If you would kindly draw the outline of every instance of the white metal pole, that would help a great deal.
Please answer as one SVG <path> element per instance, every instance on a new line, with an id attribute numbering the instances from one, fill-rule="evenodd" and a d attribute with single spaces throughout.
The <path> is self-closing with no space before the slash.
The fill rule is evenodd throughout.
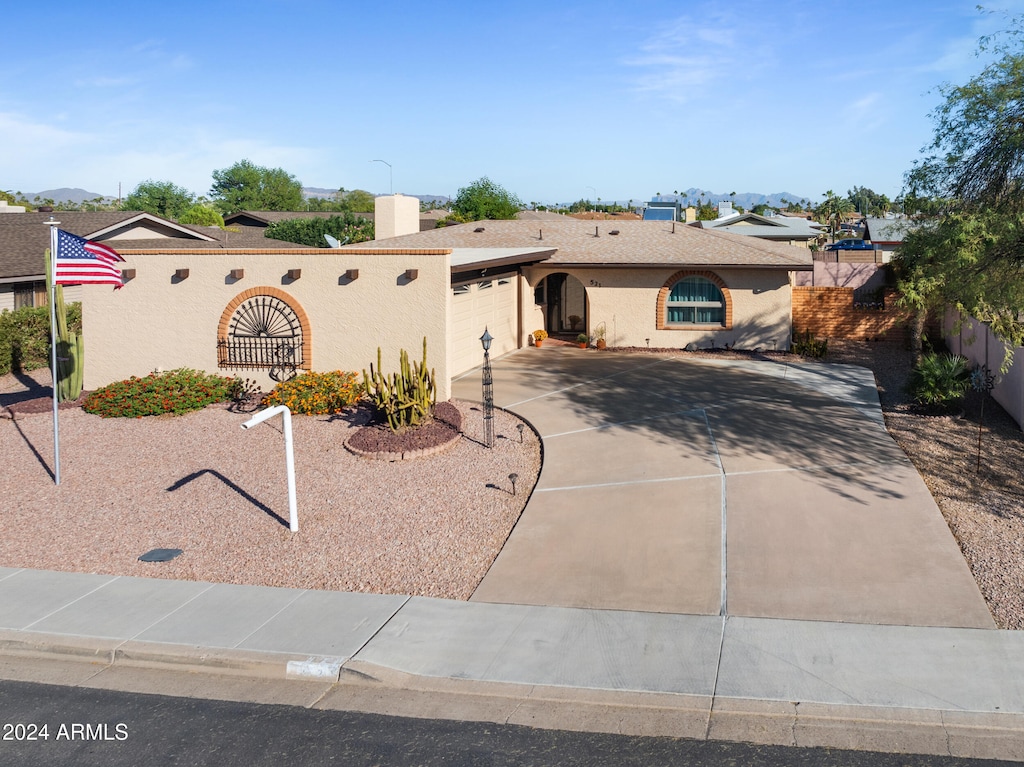
<path id="1" fill-rule="evenodd" d="M 54 479 L 56 485 L 60 485 L 60 461 L 58 411 L 58 395 L 57 388 L 58 380 L 57 357 L 56 320 L 56 292 L 57 226 L 60 222 L 54 221 L 52 215 L 48 221 L 44 223 L 50 226 L 50 238 L 49 261 L 48 265 L 50 281 L 50 293 L 49 297 L 50 311 L 51 347 L 51 367 L 53 410 L 54 454 Z"/>
<path id="2" fill-rule="evenodd" d="M 298 524 L 294 466 L 293 444 L 290 411 L 286 405 L 279 405 L 263 410 L 241 425 L 243 429 L 248 429 L 280 413 L 283 421 L 286 459 L 286 469 L 288 485 L 289 511 L 289 527 L 292 532 L 298 532 Z"/>

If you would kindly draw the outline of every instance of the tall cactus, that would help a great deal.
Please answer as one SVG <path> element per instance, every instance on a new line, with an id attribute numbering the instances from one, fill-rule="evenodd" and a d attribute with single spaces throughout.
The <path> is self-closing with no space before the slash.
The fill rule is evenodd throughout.
<path id="1" fill-rule="evenodd" d="M 436 398 L 435 374 L 433 368 L 428 372 L 426 364 L 427 352 L 427 338 L 423 338 L 423 362 L 410 364 L 408 354 L 404 349 L 400 350 L 400 371 L 387 376 L 382 373 L 382 352 L 378 346 L 377 369 L 371 362 L 369 374 L 363 369 L 363 378 L 367 391 L 379 413 L 384 414 L 391 429 L 396 432 L 403 428 L 420 424 L 431 415 Z"/>
<path id="2" fill-rule="evenodd" d="M 67 314 L 62 285 L 52 286 L 52 271 L 50 262 L 51 254 L 47 249 L 46 257 L 47 293 L 54 302 L 54 314 L 56 321 L 56 369 L 51 374 L 56 388 L 58 401 L 74 401 L 80 396 L 83 388 L 83 367 L 84 349 L 82 335 L 69 331 L 67 324 Z"/>

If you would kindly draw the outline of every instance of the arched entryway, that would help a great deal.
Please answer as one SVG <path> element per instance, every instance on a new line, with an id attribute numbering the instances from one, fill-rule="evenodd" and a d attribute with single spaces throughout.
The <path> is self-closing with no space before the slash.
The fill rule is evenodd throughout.
<path id="1" fill-rule="evenodd" d="M 543 280 L 546 307 L 545 312 L 545 322 L 547 333 L 554 335 L 568 335 L 573 336 L 581 332 L 587 332 L 586 291 L 585 287 L 579 279 L 568 273 L 559 272 L 550 274 Z"/>

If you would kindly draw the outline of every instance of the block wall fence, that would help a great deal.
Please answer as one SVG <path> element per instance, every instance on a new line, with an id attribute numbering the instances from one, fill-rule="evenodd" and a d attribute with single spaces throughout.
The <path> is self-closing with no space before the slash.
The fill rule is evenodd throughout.
<path id="1" fill-rule="evenodd" d="M 792 306 L 794 335 L 809 331 L 814 337 L 859 340 L 877 340 L 902 341 L 906 339 L 913 312 L 895 306 L 896 292 L 892 289 L 885 289 L 885 310 L 854 308 L 854 289 L 849 287 L 805 287 L 795 286 L 792 291 Z"/>

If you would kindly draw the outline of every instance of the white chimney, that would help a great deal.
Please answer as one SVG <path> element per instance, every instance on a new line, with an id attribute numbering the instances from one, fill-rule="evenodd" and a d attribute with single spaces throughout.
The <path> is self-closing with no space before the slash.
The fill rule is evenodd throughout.
<path id="1" fill-rule="evenodd" d="M 379 196 L 375 198 L 375 241 L 419 232 L 419 199 L 398 194 L 386 196 Z"/>

